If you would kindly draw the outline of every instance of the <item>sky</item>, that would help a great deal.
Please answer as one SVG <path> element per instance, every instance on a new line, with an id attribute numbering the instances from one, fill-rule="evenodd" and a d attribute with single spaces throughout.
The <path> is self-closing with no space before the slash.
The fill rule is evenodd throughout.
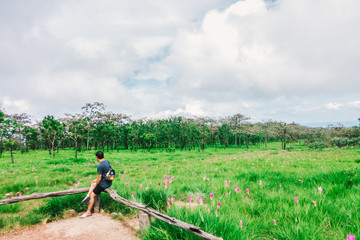
<path id="1" fill-rule="evenodd" d="M 288 122 L 307 123 L 338 121 L 357 121 L 360 115 L 360 1 L 356 0 L 276 0 L 272 1 L 256 0 L 183 0 L 179 1 L 157 0 L 148 1 L 102 0 L 64 0 L 40 1 L 0 0 L 0 108 L 9 113 L 28 113 L 36 120 L 50 114 L 60 118 L 65 113 L 80 113 L 85 103 L 102 102 L 107 106 L 107 111 L 127 114 L 135 118 L 164 118 L 175 115 L 221 117 L 239 113 L 250 116 L 254 122 L 270 119 Z"/>

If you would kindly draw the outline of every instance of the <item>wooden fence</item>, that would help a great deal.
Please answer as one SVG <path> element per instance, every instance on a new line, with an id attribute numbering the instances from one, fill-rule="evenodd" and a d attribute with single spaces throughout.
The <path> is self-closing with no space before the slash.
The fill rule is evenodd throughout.
<path id="1" fill-rule="evenodd" d="M 109 194 L 112 199 L 121 203 L 129 207 L 137 209 L 147 214 L 139 215 L 139 220 L 149 219 L 146 221 L 145 225 L 150 225 L 150 215 L 169 224 L 179 227 L 196 235 L 202 238 L 210 240 L 222 240 L 222 238 L 219 238 L 201 230 L 200 227 L 195 226 L 179 220 L 162 213 L 156 210 L 145 205 L 130 201 L 118 195 L 116 191 L 110 188 L 109 188 L 104 191 Z M 80 188 L 78 189 L 73 189 L 62 191 L 46 193 L 34 193 L 30 195 L 10 198 L 6 199 L 0 200 L 0 206 L 2 205 L 35 199 L 48 198 L 78 194 L 88 192 L 90 188 Z M 94 205 L 94 212 L 98 212 L 100 207 L 100 198 L 96 197 Z"/>

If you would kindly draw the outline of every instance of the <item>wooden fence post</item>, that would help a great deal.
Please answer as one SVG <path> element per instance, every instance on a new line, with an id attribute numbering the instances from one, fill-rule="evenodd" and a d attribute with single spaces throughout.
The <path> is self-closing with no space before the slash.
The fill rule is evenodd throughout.
<path id="1" fill-rule="evenodd" d="M 139 220 L 140 230 L 142 231 L 146 229 L 150 228 L 151 222 L 151 215 L 143 212 L 141 211 L 140 210 L 139 216 Z"/>
<path id="2" fill-rule="evenodd" d="M 94 201 L 94 213 L 99 213 L 100 209 L 100 195 L 96 195 Z"/>

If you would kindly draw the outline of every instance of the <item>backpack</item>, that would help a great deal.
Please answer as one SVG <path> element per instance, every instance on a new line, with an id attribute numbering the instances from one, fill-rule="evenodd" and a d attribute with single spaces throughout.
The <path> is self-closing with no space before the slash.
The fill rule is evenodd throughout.
<path id="1" fill-rule="evenodd" d="M 109 162 L 110 169 L 109 167 L 109 169 L 105 176 L 105 180 L 112 181 L 114 180 L 115 176 L 115 170 L 113 169 L 112 168 Z"/>

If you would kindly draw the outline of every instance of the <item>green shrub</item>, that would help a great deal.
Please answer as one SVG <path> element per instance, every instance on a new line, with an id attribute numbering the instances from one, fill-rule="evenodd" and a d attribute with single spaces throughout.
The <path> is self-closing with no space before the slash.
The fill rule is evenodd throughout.
<path id="1" fill-rule="evenodd" d="M 310 144 L 309 143 L 309 148 L 314 149 L 322 149 L 327 148 L 327 145 L 323 142 L 314 142 Z"/>

